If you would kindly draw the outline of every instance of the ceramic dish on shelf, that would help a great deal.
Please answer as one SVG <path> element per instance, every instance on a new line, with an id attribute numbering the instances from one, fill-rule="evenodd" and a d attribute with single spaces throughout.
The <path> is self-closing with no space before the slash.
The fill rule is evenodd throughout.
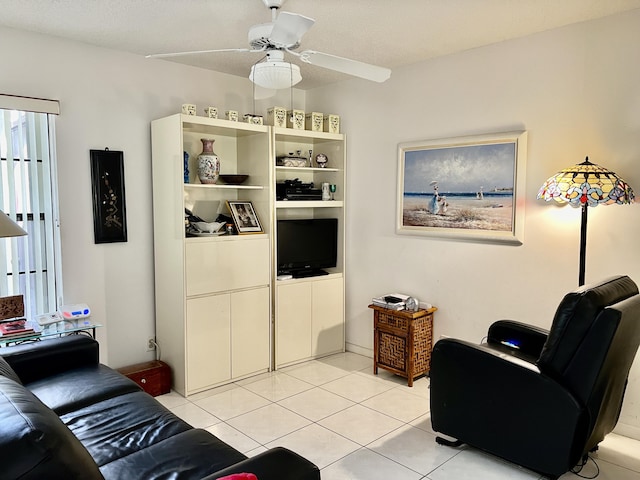
<path id="1" fill-rule="evenodd" d="M 245 182 L 249 176 L 245 174 L 220 174 L 218 178 L 226 184 L 233 185 L 239 185 Z"/>

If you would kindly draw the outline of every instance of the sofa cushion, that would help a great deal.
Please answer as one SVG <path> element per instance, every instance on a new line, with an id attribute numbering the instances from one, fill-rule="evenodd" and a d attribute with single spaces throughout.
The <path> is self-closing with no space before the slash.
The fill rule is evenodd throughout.
<path id="1" fill-rule="evenodd" d="M 4 460 L 0 468 L 0 478 L 29 480 L 36 479 L 103 479 L 97 466 L 87 451 L 55 414 L 23 386 L 4 376 L 0 376 L 0 452 Z"/>
<path id="2" fill-rule="evenodd" d="M 65 371 L 40 380 L 25 384 L 36 396 L 59 415 L 73 411 L 109 398 L 136 391 L 140 391 L 141 387 L 131 380 L 108 367 L 101 364 L 96 364 Z"/>
<path id="3" fill-rule="evenodd" d="M 61 416 L 62 420 L 85 446 L 97 464 L 101 466 L 150 446 L 193 427 L 180 419 L 149 395 L 141 390 L 105 400 L 68 413 Z"/>
<path id="4" fill-rule="evenodd" d="M 22 383 L 13 368 L 8 364 L 4 358 L 0 356 L 0 375 L 1 375 L 14 381 L 19 384 Z"/>
<path id="5" fill-rule="evenodd" d="M 243 460 L 247 457 L 206 431 L 199 429 L 191 429 L 164 440 L 137 452 L 104 465 L 100 469 L 105 479 L 150 480 L 170 479 L 175 480 L 201 478 Z"/>

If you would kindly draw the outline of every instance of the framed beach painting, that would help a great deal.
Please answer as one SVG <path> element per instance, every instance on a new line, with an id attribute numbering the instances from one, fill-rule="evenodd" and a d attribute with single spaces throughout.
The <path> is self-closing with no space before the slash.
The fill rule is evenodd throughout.
<path id="1" fill-rule="evenodd" d="M 396 231 L 400 234 L 433 236 L 459 240 L 522 245 L 524 232 L 525 174 L 527 143 L 526 131 L 500 133 L 404 143 L 398 145 L 398 202 Z"/>

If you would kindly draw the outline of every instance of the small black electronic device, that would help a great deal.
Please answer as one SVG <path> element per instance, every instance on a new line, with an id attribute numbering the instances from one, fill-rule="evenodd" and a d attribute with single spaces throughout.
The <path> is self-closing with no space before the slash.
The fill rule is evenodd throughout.
<path id="1" fill-rule="evenodd" d="M 385 302 L 393 304 L 402 302 L 402 299 L 399 298 L 394 296 L 385 296 L 384 298 Z"/>
<path id="2" fill-rule="evenodd" d="M 276 184 L 276 194 L 277 200 L 322 200 L 322 193 L 321 189 L 314 189 L 314 182 L 304 183 L 297 178 L 292 180 L 285 180 L 284 182 Z"/>

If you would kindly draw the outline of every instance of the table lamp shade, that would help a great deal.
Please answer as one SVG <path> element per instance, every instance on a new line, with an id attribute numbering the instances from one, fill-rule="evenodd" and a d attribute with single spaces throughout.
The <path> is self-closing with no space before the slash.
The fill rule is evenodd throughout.
<path id="1" fill-rule="evenodd" d="M 549 201 L 554 200 L 561 203 L 568 203 L 575 208 L 586 204 L 593 207 L 602 204 L 625 204 L 634 202 L 634 193 L 630 186 L 621 178 L 614 173 L 596 164 L 591 163 L 587 157 L 584 162 L 562 170 L 548 179 L 539 190 L 537 198 Z"/>
<path id="2" fill-rule="evenodd" d="M 11 237 L 27 235 L 27 232 L 23 229 L 1 210 L 0 211 L 0 238 L 5 237 Z"/>

